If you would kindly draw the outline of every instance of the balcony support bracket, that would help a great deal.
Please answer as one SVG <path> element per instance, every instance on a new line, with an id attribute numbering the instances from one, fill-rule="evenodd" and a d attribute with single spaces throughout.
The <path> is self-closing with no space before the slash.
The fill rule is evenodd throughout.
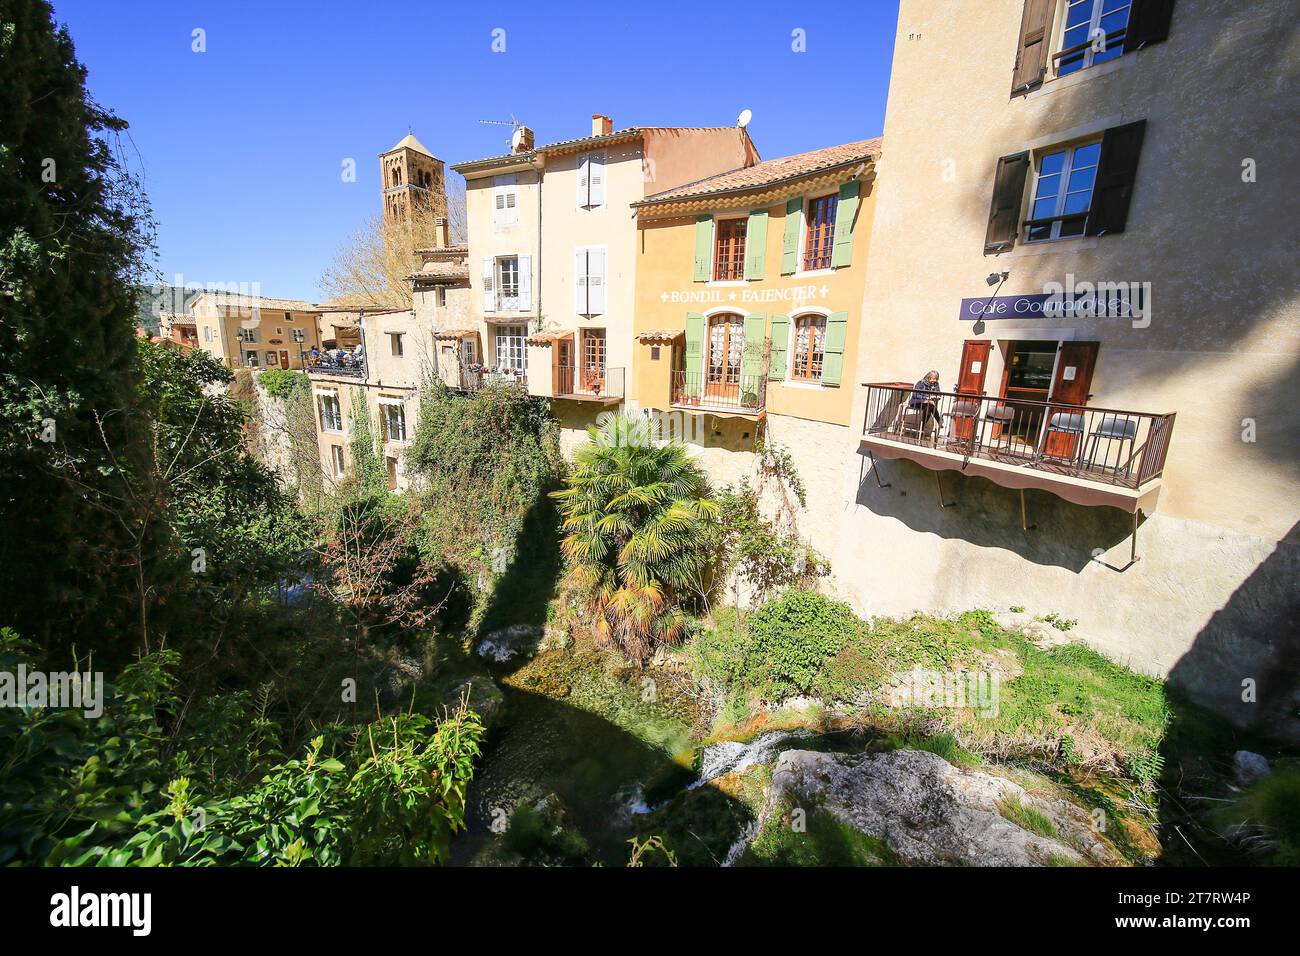
<path id="1" fill-rule="evenodd" d="M 1022 521 L 1022 530 L 1027 531 L 1036 529 L 1036 523 L 1029 523 L 1027 515 L 1027 506 L 1025 494 L 1025 489 L 1019 489 L 1020 506 Z"/>
<path id="2" fill-rule="evenodd" d="M 934 472 L 941 508 L 948 508 L 956 505 L 957 501 L 950 502 L 945 502 L 940 475 L 940 471 L 936 470 Z"/>
<path id="3" fill-rule="evenodd" d="M 872 452 L 868 449 L 868 454 L 871 464 L 871 471 L 879 488 L 883 489 L 890 487 L 892 483 L 882 483 L 879 474 L 878 464 Z"/>

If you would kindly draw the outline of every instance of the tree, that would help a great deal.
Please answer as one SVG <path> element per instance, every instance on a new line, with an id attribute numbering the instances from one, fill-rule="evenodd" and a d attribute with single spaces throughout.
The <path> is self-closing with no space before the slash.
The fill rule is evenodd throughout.
<path id="1" fill-rule="evenodd" d="M 679 442 L 655 446 L 650 421 L 621 412 L 589 430 L 589 441 L 579 448 L 565 488 L 554 493 L 564 516 L 563 551 L 572 564 L 570 578 L 586 598 L 596 638 L 618 647 L 634 659 L 643 659 L 656 645 L 677 640 L 686 624 L 679 598 L 699 586 L 711 564 L 712 521 L 718 513 L 718 505 L 709 497 L 707 480 Z"/>
<path id="2" fill-rule="evenodd" d="M 109 517 L 88 507 L 79 490 L 66 481 L 54 459 L 81 458 L 81 472 L 98 483 L 100 467 L 113 467 L 105 447 L 122 448 L 132 431 L 131 405 L 137 374 L 134 349 L 137 285 L 142 285 L 153 225 L 138 180 L 122 167 L 124 122 L 91 101 L 85 88 L 85 74 L 66 31 L 53 25 L 51 5 L 43 0 L 0 0 L 0 527 L 0 623 L 19 623 L 42 644 L 93 640 L 100 629 L 101 604 L 115 583 L 87 549 L 86 542 L 118 533 Z"/>
<path id="3" fill-rule="evenodd" d="M 339 251 L 321 276 L 320 284 L 325 293 L 337 302 L 359 306 L 377 305 L 410 310 L 414 301 L 409 277 L 422 266 L 417 250 L 437 245 L 436 210 L 429 205 L 417 204 L 408 222 L 400 224 L 388 224 L 381 214 L 368 218 Z M 453 243 L 465 240 L 465 199 L 463 185 L 448 195 L 447 216 Z"/>

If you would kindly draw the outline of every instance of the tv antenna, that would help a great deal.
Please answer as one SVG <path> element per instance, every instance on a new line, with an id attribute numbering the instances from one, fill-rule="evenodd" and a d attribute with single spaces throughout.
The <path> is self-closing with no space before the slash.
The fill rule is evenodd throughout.
<path id="1" fill-rule="evenodd" d="M 513 129 L 510 137 L 506 142 L 509 147 L 513 149 L 515 132 L 524 125 L 511 113 L 509 121 L 503 121 L 486 119 L 482 119 L 477 122 L 483 125 L 509 126 Z"/>

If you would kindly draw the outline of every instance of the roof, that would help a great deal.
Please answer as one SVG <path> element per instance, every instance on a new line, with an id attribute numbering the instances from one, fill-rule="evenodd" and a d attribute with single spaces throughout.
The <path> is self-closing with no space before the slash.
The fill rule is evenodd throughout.
<path id="1" fill-rule="evenodd" d="M 419 248 L 414 250 L 415 254 L 430 257 L 442 254 L 453 255 L 466 255 L 468 252 L 468 246 L 464 242 L 447 246 L 438 246 Z"/>
<path id="2" fill-rule="evenodd" d="M 393 147 L 381 155 L 385 155 L 403 148 L 408 148 L 426 155 L 432 158 L 436 158 L 412 133 L 408 132 L 409 133 Z"/>
<path id="3" fill-rule="evenodd" d="M 536 333 L 528 337 L 528 343 L 532 344 L 545 345 L 571 338 L 575 332 L 571 329 L 569 330 L 551 330 Z"/>
<path id="4" fill-rule="evenodd" d="M 434 330 L 434 337 L 437 339 L 461 339 L 477 335 L 476 330 L 470 329 L 445 329 L 441 330 Z"/>
<path id="5" fill-rule="evenodd" d="M 510 153 L 453 164 L 451 168 L 455 171 L 478 166 L 487 166 L 497 164 L 507 165 L 519 158 L 532 159 L 535 155 L 550 152 L 562 152 L 573 149 L 581 149 L 626 140 L 638 138 L 647 131 L 679 131 L 744 129 L 740 127 L 728 126 L 689 127 L 671 126 L 664 127 L 652 126 L 642 126 L 614 130 L 607 134 L 591 135 L 559 141 L 543 145 L 522 153 Z"/>
<path id="6" fill-rule="evenodd" d="M 878 159 L 881 153 L 882 138 L 876 138 L 825 148 L 760 162 L 752 166 L 737 169 L 653 194 L 631 205 L 637 206 L 678 201 L 692 198 L 753 190 L 839 167 Z"/>

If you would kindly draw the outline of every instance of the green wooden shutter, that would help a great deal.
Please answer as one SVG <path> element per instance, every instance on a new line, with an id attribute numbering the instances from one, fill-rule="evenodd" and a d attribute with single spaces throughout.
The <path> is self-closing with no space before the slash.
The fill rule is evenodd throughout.
<path id="1" fill-rule="evenodd" d="M 769 358 L 768 378 L 772 380 L 784 380 L 786 375 L 787 357 L 789 334 L 789 317 L 782 315 L 773 315 L 771 330 L 771 347 Z"/>
<path id="2" fill-rule="evenodd" d="M 764 210 L 751 211 L 748 219 L 746 235 L 746 247 L 745 278 L 759 280 L 764 279 L 766 245 L 768 229 L 768 212 Z"/>
<path id="3" fill-rule="evenodd" d="M 711 215 L 700 215 L 696 221 L 694 269 L 694 281 L 707 281 L 711 279 L 712 275 L 713 241 L 713 219 Z"/>
<path id="4" fill-rule="evenodd" d="M 858 207 L 860 186 L 857 180 L 840 185 L 837 205 L 831 267 L 839 267 L 851 265 L 852 256 L 855 220 Z"/>
<path id="5" fill-rule="evenodd" d="M 847 327 L 848 311 L 834 312 L 828 317 L 821 380 L 822 385 L 840 386 L 843 368 L 843 356 L 847 335 Z"/>
<path id="6" fill-rule="evenodd" d="M 703 368 L 704 317 L 701 313 L 688 312 L 686 316 L 685 331 L 685 368 L 683 393 L 688 397 L 697 397 L 702 394 Z"/>
<path id="7" fill-rule="evenodd" d="M 766 335 L 766 313 L 753 313 L 744 318 L 744 347 L 741 371 L 742 379 L 741 386 L 743 391 L 750 391 L 756 389 L 757 379 L 764 371 L 763 364 Z"/>
<path id="8" fill-rule="evenodd" d="M 784 221 L 781 268 L 781 275 L 787 275 L 792 274 L 797 271 L 797 258 L 800 222 L 802 207 L 802 197 L 797 197 L 789 200 L 786 205 L 786 212 Z"/>

